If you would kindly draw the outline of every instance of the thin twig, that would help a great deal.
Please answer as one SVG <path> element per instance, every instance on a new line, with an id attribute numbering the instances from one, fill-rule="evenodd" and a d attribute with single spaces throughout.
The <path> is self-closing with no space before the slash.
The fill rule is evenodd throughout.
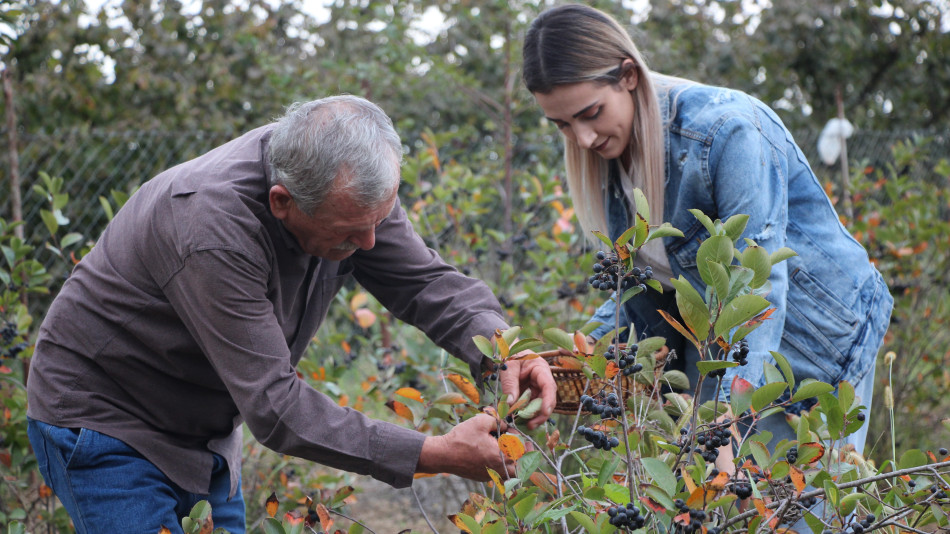
<path id="1" fill-rule="evenodd" d="M 415 499 L 421 513 L 427 524 L 434 534 L 439 534 L 438 531 L 432 523 L 426 513 L 423 505 L 414 486 L 410 486 L 411 493 Z"/>

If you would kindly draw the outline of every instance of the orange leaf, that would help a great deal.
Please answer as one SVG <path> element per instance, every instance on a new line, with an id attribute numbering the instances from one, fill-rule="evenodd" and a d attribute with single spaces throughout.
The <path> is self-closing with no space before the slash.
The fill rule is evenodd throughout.
<path id="1" fill-rule="evenodd" d="M 45 484 L 41 484 L 39 488 L 39 496 L 42 498 L 47 498 L 52 497 L 53 493 L 51 488 Z"/>
<path id="2" fill-rule="evenodd" d="M 13 372 L 11 368 L 5 365 L 0 364 L 0 374 L 10 374 Z"/>
<path id="3" fill-rule="evenodd" d="M 284 521 L 292 525 L 300 524 L 304 522 L 305 518 L 300 515 L 298 511 L 293 511 L 285 513 L 284 517 Z"/>
<path id="4" fill-rule="evenodd" d="M 664 310 L 657 310 L 660 315 L 673 327 L 695 346 L 699 347 L 700 345 L 695 334 L 694 334 L 677 320 Z"/>
<path id="5" fill-rule="evenodd" d="M 685 503 L 692 509 L 697 509 L 704 508 L 704 504 L 713 498 L 717 492 L 713 490 L 709 490 L 702 487 L 697 487 L 691 494 Z M 689 521 L 687 518 L 687 524 Z"/>
<path id="6" fill-rule="evenodd" d="M 555 429 L 552 433 L 547 435 L 546 444 L 549 450 L 554 451 L 559 443 L 560 434 L 558 429 Z"/>
<path id="7" fill-rule="evenodd" d="M 797 495 L 801 494 L 801 493 L 806 487 L 805 479 L 803 471 L 794 465 L 790 466 L 790 470 L 789 475 L 797 491 Z"/>
<path id="8" fill-rule="evenodd" d="M 386 406 L 395 412 L 399 416 L 413 423 L 414 423 L 414 416 L 410 409 L 404 404 L 395 400 L 391 400 L 386 402 Z"/>
<path id="9" fill-rule="evenodd" d="M 265 502 L 265 509 L 269 516 L 273 518 L 276 514 L 278 510 L 279 502 L 274 491 Z"/>
<path id="10" fill-rule="evenodd" d="M 571 370 L 582 370 L 584 366 L 582 362 L 578 358 L 567 356 L 560 356 L 557 360 L 556 366 Z"/>
<path id="11" fill-rule="evenodd" d="M 503 434 L 498 439 L 499 446 L 505 456 L 512 461 L 516 461 L 525 454 L 525 447 L 520 438 L 512 434 Z"/>
<path id="12" fill-rule="evenodd" d="M 404 387 L 396 390 L 395 394 L 418 402 L 423 403 L 424 401 L 421 392 L 420 392 L 414 388 L 408 387 Z"/>
<path id="13" fill-rule="evenodd" d="M 731 475 L 724 471 L 718 474 L 714 479 L 707 484 L 708 489 L 719 491 L 724 489 Z"/>
<path id="14" fill-rule="evenodd" d="M 537 486 L 543 491 L 553 496 L 557 496 L 556 483 L 556 477 L 552 474 L 538 471 L 530 475 L 529 480 Z"/>
<path id="15" fill-rule="evenodd" d="M 575 331 L 573 338 L 574 344 L 577 350 L 581 353 L 586 354 L 590 354 L 591 350 L 587 342 L 586 336 L 580 331 Z"/>
<path id="16" fill-rule="evenodd" d="M 368 304 L 369 300 L 367 293 L 362 291 L 355 294 L 350 301 L 350 307 L 351 311 L 355 313 L 359 309 L 364 307 Z"/>
<path id="17" fill-rule="evenodd" d="M 329 512 L 325 506 L 321 503 L 322 504 L 317 504 L 316 509 L 317 514 L 324 532 L 329 534 L 329 530 L 333 524 L 333 521 L 330 517 Z"/>
<path id="18" fill-rule="evenodd" d="M 354 311 L 354 315 L 359 326 L 364 329 L 368 329 L 374 324 L 376 320 L 376 315 L 370 310 L 365 308 L 361 308 Z"/>
<path id="19" fill-rule="evenodd" d="M 162 525 L 161 526 L 159 532 L 159 534 L 171 534 L 171 532 L 166 526 Z"/>
<path id="20" fill-rule="evenodd" d="M 337 402 L 339 406 L 344 407 L 348 406 L 349 402 L 349 396 L 345 394 L 342 394 L 338 400 Z"/>
<path id="21" fill-rule="evenodd" d="M 475 404 L 479 404 L 480 400 L 480 396 L 477 388 L 467 379 L 461 375 L 453 372 L 445 377 L 451 382 L 466 396 Z"/>
<path id="22" fill-rule="evenodd" d="M 612 379 L 620 372 L 620 368 L 612 361 L 609 361 L 606 366 L 605 375 L 607 379 Z"/>
<path id="23" fill-rule="evenodd" d="M 436 473 L 415 473 L 413 477 L 415 479 L 426 478 L 438 476 L 438 474 Z"/>

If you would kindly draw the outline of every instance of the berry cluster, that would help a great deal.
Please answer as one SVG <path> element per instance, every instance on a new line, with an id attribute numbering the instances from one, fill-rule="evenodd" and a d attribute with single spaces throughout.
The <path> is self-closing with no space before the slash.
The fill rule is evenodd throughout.
<path id="1" fill-rule="evenodd" d="M 28 343 L 24 342 L 13 344 L 19 334 L 15 323 L 6 321 L 0 331 L 0 346 L 3 350 L 0 353 L 0 358 L 15 358 L 24 350 L 28 347 Z"/>
<path id="2" fill-rule="evenodd" d="M 601 415 L 602 420 L 614 417 L 618 417 L 622 415 L 622 409 L 620 405 L 619 397 L 615 393 L 611 393 L 604 396 L 602 391 L 600 397 L 600 401 L 586 394 L 580 397 L 581 404 L 585 410 L 597 415 Z"/>
<path id="3" fill-rule="evenodd" d="M 609 523 L 619 529 L 627 528 L 633 530 L 643 528 L 646 522 L 646 518 L 640 514 L 640 510 L 631 502 L 625 506 L 612 506 L 606 510 L 610 518 Z"/>
<path id="4" fill-rule="evenodd" d="M 856 519 L 850 523 L 842 530 L 842 534 L 863 534 L 873 524 L 876 519 L 875 514 L 868 514 L 865 518 L 859 521 Z M 832 530 L 826 530 L 821 533 L 824 534 L 833 534 Z"/>
<path id="5" fill-rule="evenodd" d="M 601 449 L 607 451 L 611 450 L 619 445 L 619 439 L 616 437 L 609 437 L 603 432 L 599 430 L 594 430 L 585 426 L 579 426 L 577 432 L 593 445 L 594 449 Z"/>
<path id="6" fill-rule="evenodd" d="M 686 534 L 701 533 L 703 530 L 703 522 L 706 518 L 706 512 L 700 509 L 690 509 L 682 499 L 676 499 L 673 504 L 680 512 L 689 514 L 690 522 L 684 525 L 677 522 L 675 532 Z"/>
<path id="7" fill-rule="evenodd" d="M 742 481 L 736 482 L 733 486 L 733 493 L 741 500 L 747 499 L 752 496 L 753 492 L 751 484 L 749 482 Z"/>
<path id="8" fill-rule="evenodd" d="M 589 277 L 588 282 L 595 289 L 606 291 L 627 290 L 639 286 L 642 290 L 646 289 L 645 282 L 653 277 L 653 268 L 648 266 L 641 270 L 639 267 L 635 267 L 629 272 L 624 274 L 622 265 L 616 253 L 611 252 L 597 251 L 596 256 L 597 262 L 592 266 L 593 275 Z"/>
<path id="9" fill-rule="evenodd" d="M 639 345 L 633 344 L 625 349 L 617 349 L 614 345 L 610 345 L 604 355 L 608 361 L 617 360 L 617 366 L 621 369 L 624 376 L 628 376 L 643 370 L 643 365 L 635 362 Z"/>
<path id="10" fill-rule="evenodd" d="M 733 359 L 741 366 L 747 365 L 747 357 L 750 351 L 750 349 L 747 341 L 743 339 L 738 342 L 737 347 L 733 353 Z"/>
<path id="11" fill-rule="evenodd" d="M 699 434 L 696 439 L 698 445 L 703 446 L 701 453 L 704 460 L 709 463 L 714 463 L 718 456 L 720 447 L 728 444 L 732 434 L 728 427 L 729 422 L 724 421 L 722 425 L 713 427 L 709 431 Z"/>
<path id="12" fill-rule="evenodd" d="M 786 453 L 785 458 L 789 464 L 796 464 L 798 457 L 798 450 L 796 446 L 792 446 Z"/>

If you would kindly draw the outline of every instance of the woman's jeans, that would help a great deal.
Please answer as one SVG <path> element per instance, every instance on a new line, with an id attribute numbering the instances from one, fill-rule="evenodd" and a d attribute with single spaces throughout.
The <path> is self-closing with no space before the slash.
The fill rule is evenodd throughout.
<path id="1" fill-rule="evenodd" d="M 78 534 L 114 533 L 158 533 L 163 525 L 173 533 L 182 533 L 181 518 L 187 516 L 194 505 L 201 500 L 208 500 L 212 508 L 214 526 L 223 528 L 233 534 L 243 534 L 246 528 L 244 503 L 240 488 L 234 498 L 229 501 L 230 480 L 227 462 L 215 453 L 210 495 L 200 495 L 184 491 L 141 455 L 122 441 L 86 428 L 63 428 L 28 418 L 28 435 L 38 461 L 41 474 L 63 504 L 72 519 Z"/>

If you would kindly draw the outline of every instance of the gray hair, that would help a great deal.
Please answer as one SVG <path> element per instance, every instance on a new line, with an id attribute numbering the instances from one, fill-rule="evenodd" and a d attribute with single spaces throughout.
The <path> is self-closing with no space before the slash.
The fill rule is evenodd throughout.
<path id="1" fill-rule="evenodd" d="M 402 144 L 390 118 L 376 105 L 364 99 L 349 95 L 339 95 L 289 106 L 284 116 L 277 121 L 269 142 L 269 159 L 272 170 L 271 185 L 284 185 L 302 212 L 311 216 L 332 192 L 344 193 L 361 207 L 372 208 L 389 199 L 399 185 L 402 157 Z"/>

